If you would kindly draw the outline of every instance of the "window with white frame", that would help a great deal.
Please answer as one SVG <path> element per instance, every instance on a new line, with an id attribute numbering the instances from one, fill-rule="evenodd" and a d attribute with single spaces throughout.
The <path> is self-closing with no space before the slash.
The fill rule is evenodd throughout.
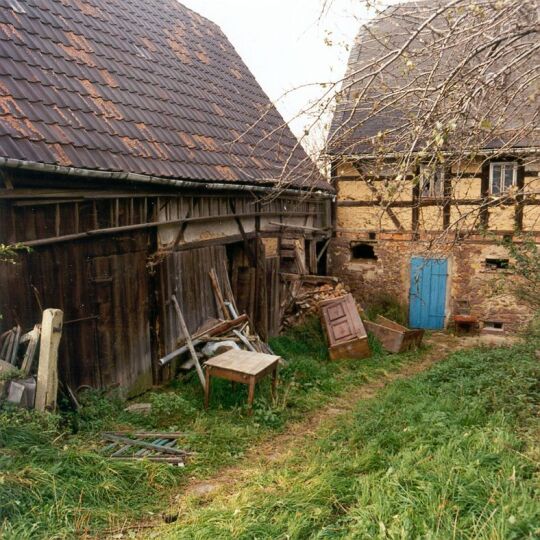
<path id="1" fill-rule="evenodd" d="M 440 166 L 426 165 L 421 165 L 420 170 L 420 196 L 424 198 L 439 198 L 444 197 L 445 191 L 445 177 L 446 175 L 444 167 Z"/>
<path id="2" fill-rule="evenodd" d="M 490 195 L 498 195 L 504 193 L 517 184 L 517 179 L 518 163 L 515 161 L 510 161 L 506 162 L 494 162 L 490 163 L 489 182 Z"/>

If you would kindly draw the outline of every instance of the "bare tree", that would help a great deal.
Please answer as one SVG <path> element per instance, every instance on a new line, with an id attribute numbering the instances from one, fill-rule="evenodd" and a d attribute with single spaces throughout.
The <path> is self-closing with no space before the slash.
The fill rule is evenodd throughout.
<path id="1" fill-rule="evenodd" d="M 350 57 L 357 55 L 358 61 L 352 61 L 343 79 L 316 83 L 322 87 L 322 98 L 305 106 L 300 114 L 310 116 L 311 122 L 300 142 L 312 148 L 313 133 L 321 131 L 321 125 L 329 129 L 327 143 L 322 153 L 331 159 L 363 160 L 365 176 L 388 176 L 388 181 L 378 186 L 377 199 L 383 213 L 400 199 L 404 190 L 411 190 L 411 184 L 421 190 L 426 189 L 425 178 L 433 176 L 439 168 L 452 172 L 454 182 L 437 194 L 442 208 L 454 195 L 453 190 L 461 177 L 484 161 L 502 156 L 518 156 L 523 166 L 538 159 L 539 136 L 540 40 L 540 7 L 537 0 L 428 0 L 403 2 L 388 7 L 375 0 L 358 0 L 358 7 L 369 7 L 375 14 L 373 22 L 361 28 Z M 538 193 L 531 190 L 525 194 L 522 186 L 511 185 L 453 218 L 435 242 L 440 242 L 449 232 L 475 230 L 482 227 L 482 215 L 487 208 L 521 201 Z M 322 19 L 333 9 L 333 0 L 321 0 Z M 298 166 L 282 176 L 281 185 L 285 187 L 299 170 Z M 333 111 L 332 126 L 327 125 Z"/>
<path id="2" fill-rule="evenodd" d="M 539 5 L 536 0 L 431 0 L 405 3 L 383 9 L 373 23 L 362 28 L 351 54 L 359 57 L 358 62 L 352 62 L 338 90 L 318 104 L 321 111 L 336 106 L 326 151 L 330 156 L 370 159 L 364 174 L 380 177 L 391 162 L 392 175 L 379 194 L 381 205 L 390 205 L 398 199 L 402 191 L 411 187 L 411 181 L 422 189 L 423 175 L 432 176 L 438 167 L 453 171 L 455 180 L 480 159 L 518 154 L 524 162 L 537 159 L 538 144 L 540 39 Z M 484 206 L 502 204 L 509 199 L 517 200 L 522 193 L 514 186 L 475 208 L 476 218 L 464 215 L 449 225 L 454 229 L 462 224 L 477 226 Z M 445 192 L 440 200 L 451 197 L 453 193 Z"/>

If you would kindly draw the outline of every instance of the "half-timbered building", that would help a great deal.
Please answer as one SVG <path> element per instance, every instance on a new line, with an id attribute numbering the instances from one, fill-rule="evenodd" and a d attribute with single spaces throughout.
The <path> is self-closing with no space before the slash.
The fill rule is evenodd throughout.
<path id="1" fill-rule="evenodd" d="M 445 327 L 461 315 L 493 333 L 518 330 L 531 318 L 533 308 L 513 295 L 509 273 L 510 257 L 505 241 L 522 242 L 523 234 L 540 241 L 540 175 L 537 93 L 532 67 L 538 64 L 534 25 L 524 23 L 503 55 L 496 44 L 489 50 L 477 34 L 476 41 L 462 30 L 473 26 L 475 15 L 480 26 L 491 20 L 495 29 L 484 41 L 505 39 L 498 7 L 484 2 L 476 13 L 472 2 L 457 3 L 420 0 L 392 6 L 361 29 L 351 50 L 347 73 L 328 139 L 328 155 L 332 165 L 332 184 L 336 188 L 335 235 L 330 250 L 332 272 L 344 279 L 361 303 L 399 303 L 408 310 L 411 326 L 436 329 Z M 479 89 L 480 109 L 469 111 L 469 128 L 463 138 L 453 135 L 454 121 L 446 115 L 445 103 L 458 104 L 468 86 Z M 495 59 L 479 51 L 476 64 L 472 52 L 464 43 L 491 51 Z M 468 66 L 469 80 L 463 81 L 455 75 L 460 63 Z M 440 88 L 450 89 L 441 100 Z M 478 77 L 486 69 L 483 86 Z M 430 139 L 422 140 L 428 128 Z"/>

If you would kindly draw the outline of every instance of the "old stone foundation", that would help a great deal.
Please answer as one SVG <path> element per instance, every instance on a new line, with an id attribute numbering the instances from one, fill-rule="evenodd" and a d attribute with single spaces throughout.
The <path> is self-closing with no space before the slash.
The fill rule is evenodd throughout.
<path id="1" fill-rule="evenodd" d="M 348 285 L 356 299 L 364 306 L 369 306 L 389 297 L 409 309 L 411 289 L 411 259 L 420 257 L 425 259 L 440 258 L 447 260 L 447 277 L 444 301 L 445 327 L 453 324 L 453 316 L 466 307 L 472 317 L 478 318 L 479 326 L 483 331 L 493 333 L 513 333 L 522 330 L 532 318 L 534 310 L 514 294 L 516 278 L 507 267 L 509 260 L 508 250 L 499 243 L 502 238 L 487 238 L 480 235 L 474 235 L 461 240 L 430 237 L 415 238 L 412 233 L 373 233 L 339 233 L 332 241 L 329 251 L 329 265 L 333 274 L 341 278 Z"/>

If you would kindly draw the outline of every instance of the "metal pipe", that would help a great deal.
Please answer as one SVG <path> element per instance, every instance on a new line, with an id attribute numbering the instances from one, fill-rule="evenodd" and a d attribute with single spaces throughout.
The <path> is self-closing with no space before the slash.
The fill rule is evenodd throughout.
<path id="1" fill-rule="evenodd" d="M 272 193 L 278 191 L 284 194 L 297 196 L 307 192 L 312 195 L 324 198 L 329 198 L 333 196 L 330 184 L 328 192 L 318 190 L 314 191 L 298 189 L 261 186 L 255 186 L 248 184 L 221 183 L 174 179 L 129 172 L 119 172 L 87 169 L 56 165 L 10 158 L 0 157 L 0 166 L 12 169 L 22 169 L 40 172 L 56 173 L 71 176 L 135 182 L 181 188 L 189 188 L 213 190 L 227 190 Z"/>

